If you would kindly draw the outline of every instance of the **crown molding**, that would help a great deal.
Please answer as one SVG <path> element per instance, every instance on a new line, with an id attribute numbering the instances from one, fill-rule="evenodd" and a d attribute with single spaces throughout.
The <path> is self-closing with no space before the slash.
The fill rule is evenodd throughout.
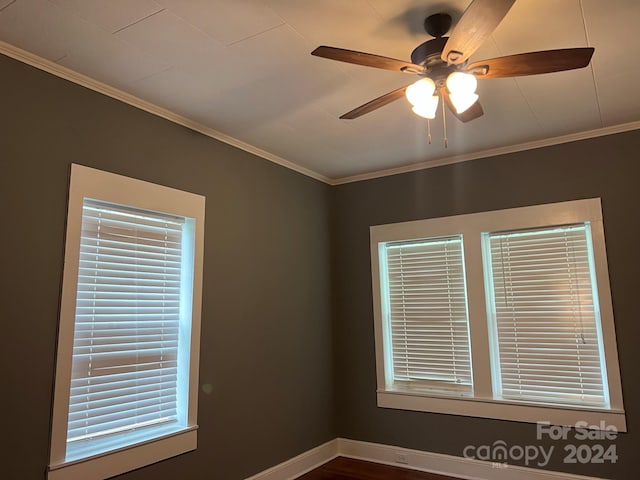
<path id="1" fill-rule="evenodd" d="M 51 61 L 21 49 L 0 40 L 0 53 L 46 72 L 117 100 L 195 131 L 212 138 L 297 172 L 325 183 L 329 184 L 331 179 L 316 172 L 296 164 L 283 158 L 242 141 L 158 106 L 126 92 L 113 87 Z"/>
<path id="2" fill-rule="evenodd" d="M 51 74 L 115 99 L 142 110 L 170 121 L 299 173 L 332 186 L 373 179 L 490 157 L 513 153 L 625 132 L 640 129 L 640 121 L 636 121 L 592 130 L 497 148 L 425 161 L 404 166 L 385 169 L 345 177 L 331 178 L 225 134 L 113 87 L 0 40 L 0 53 Z"/>
<path id="3" fill-rule="evenodd" d="M 484 158 L 537 149 L 550 146 L 595 138 L 640 129 L 640 120 L 622 124 L 550 138 L 491 149 L 465 154 L 447 157 L 416 163 L 409 165 L 387 169 L 334 179 L 329 182 L 333 186 L 367 180 L 426 169 Z"/>

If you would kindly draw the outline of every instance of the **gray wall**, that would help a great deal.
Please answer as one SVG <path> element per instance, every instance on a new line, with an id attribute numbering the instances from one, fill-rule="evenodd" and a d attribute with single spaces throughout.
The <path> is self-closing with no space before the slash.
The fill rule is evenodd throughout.
<path id="1" fill-rule="evenodd" d="M 209 383 L 214 387 L 212 394 L 199 393 L 199 448 L 195 451 L 122 476 L 127 479 L 242 479 L 336 437 L 332 421 L 332 373 L 329 274 L 329 187 L 323 184 L 149 114 L 0 55 L 0 201 L 4 208 L 0 244 L 2 272 L 1 294 L 3 342 L 0 355 L 4 379 L 0 401 L 5 439 L 1 467 L 3 479 L 43 479 L 48 459 L 49 428 L 69 171 L 72 162 L 206 195 L 206 218 L 204 284 L 200 376 L 202 384 Z"/>
<path id="2" fill-rule="evenodd" d="M 615 443 L 620 459 L 616 465 L 563 465 L 564 443 L 542 443 L 556 446 L 549 469 L 620 479 L 636 478 L 633 471 L 640 445 L 637 416 L 640 394 L 638 378 L 638 341 L 640 330 L 637 314 L 637 271 L 640 264 L 640 252 L 637 247 L 640 230 L 640 217 L 637 211 L 640 201 L 638 152 L 640 148 L 640 130 L 617 135 L 486 159 L 334 187 L 332 198 L 332 275 L 336 412 L 336 423 L 339 435 L 343 437 L 461 456 L 465 446 L 490 444 L 500 439 L 511 445 L 537 445 L 535 425 L 450 415 L 422 413 L 378 408 L 376 404 L 376 385 L 369 243 L 369 226 L 373 225 L 592 197 L 602 197 L 605 231 L 625 405 L 629 432 L 620 436 Z"/>
<path id="3" fill-rule="evenodd" d="M 3 449 L 3 479 L 42 479 L 47 462 L 59 296 L 62 268 L 69 166 L 73 162 L 202 194 L 207 196 L 201 382 L 214 384 L 213 394 L 199 397 L 199 448 L 195 451 L 122 476 L 127 479 L 242 479 L 338 436 L 461 456 L 464 445 L 490 444 L 499 438 L 513 445 L 536 444 L 534 425 L 377 408 L 368 229 L 370 225 L 597 196 L 602 197 L 609 264 L 629 432 L 615 441 L 620 459 L 618 465 L 563 466 L 561 452 L 556 453 L 551 468 L 611 478 L 632 478 L 631 465 L 640 447 L 636 410 L 640 400 L 640 385 L 635 381 L 640 324 L 635 316 L 636 276 L 640 255 L 636 247 L 640 224 L 636 209 L 640 205 L 639 170 L 640 131 L 331 188 L 249 154 L 0 55 L 0 199 L 4 208 L 0 246 L 2 271 L 0 295 L 4 341 L 0 351 L 4 380 L 0 406 L 5 415 L 3 432 L 11 437 L 9 449 Z"/>

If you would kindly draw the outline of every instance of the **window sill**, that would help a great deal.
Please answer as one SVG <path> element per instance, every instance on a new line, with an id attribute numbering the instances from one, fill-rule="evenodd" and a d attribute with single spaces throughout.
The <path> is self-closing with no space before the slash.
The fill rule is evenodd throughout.
<path id="1" fill-rule="evenodd" d="M 482 399 L 458 396 L 437 396 L 420 393 L 411 393 L 395 391 L 378 391 L 377 396 L 378 407 L 467 416 L 524 422 L 531 423 L 546 422 L 557 425 L 575 426 L 577 422 L 585 422 L 589 425 L 614 427 L 620 432 L 627 432 L 624 410 L 604 410 L 574 407 L 521 404 L 489 399 Z"/>
<path id="2" fill-rule="evenodd" d="M 191 427 L 177 433 L 164 437 L 85 459 L 56 465 L 51 465 L 47 474 L 47 480 L 99 480 L 121 474 L 175 456 L 194 450 L 197 446 L 197 427 Z"/>

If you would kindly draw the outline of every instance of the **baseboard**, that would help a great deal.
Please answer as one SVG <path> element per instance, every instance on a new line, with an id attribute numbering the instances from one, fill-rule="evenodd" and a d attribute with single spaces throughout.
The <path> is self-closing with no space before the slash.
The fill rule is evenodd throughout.
<path id="1" fill-rule="evenodd" d="M 335 439 L 305 452 L 280 464 L 263 471 L 245 480 L 292 480 L 338 456 L 338 439 Z"/>
<path id="2" fill-rule="evenodd" d="M 462 479 L 475 480 L 604 480 L 597 477 L 584 476 L 533 468 L 509 465 L 497 465 L 490 462 L 443 454 L 409 449 L 388 445 L 378 444 L 341 438 L 337 438 L 251 477 L 245 480 L 292 480 L 338 456 L 341 456 L 408 468 L 415 470 L 458 477 Z M 398 457 L 403 457 L 403 464 L 397 461 Z"/>
<path id="3" fill-rule="evenodd" d="M 456 456 L 409 449 L 392 446 L 338 438 L 338 455 L 353 458 L 377 462 L 383 464 L 398 466 L 426 472 L 453 476 L 469 480 L 603 480 L 596 477 L 590 477 L 534 468 L 495 463 Z M 396 461 L 401 455 L 406 462 L 400 463 Z"/>

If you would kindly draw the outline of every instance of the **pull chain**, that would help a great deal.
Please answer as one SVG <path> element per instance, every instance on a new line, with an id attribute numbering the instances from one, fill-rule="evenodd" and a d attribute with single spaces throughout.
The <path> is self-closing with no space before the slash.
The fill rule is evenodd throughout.
<path id="1" fill-rule="evenodd" d="M 427 120 L 428 144 L 431 144 L 432 142 L 431 130 L 430 125 L 430 121 L 428 118 Z"/>
<path id="2" fill-rule="evenodd" d="M 444 136 L 444 145 L 445 149 L 448 148 L 447 130 L 446 127 L 446 112 L 444 102 L 443 100 L 442 105 L 443 122 Z"/>

